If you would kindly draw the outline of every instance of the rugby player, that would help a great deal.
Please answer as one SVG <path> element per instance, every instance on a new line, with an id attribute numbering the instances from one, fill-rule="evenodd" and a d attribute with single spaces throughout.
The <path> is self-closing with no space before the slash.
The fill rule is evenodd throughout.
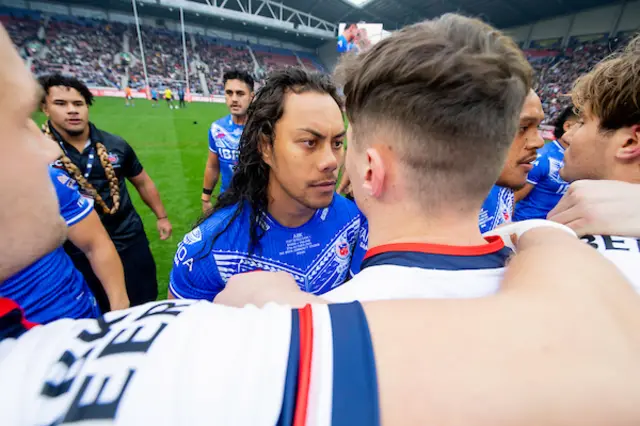
<path id="1" fill-rule="evenodd" d="M 218 180 L 221 176 L 220 194 L 224 192 L 229 186 L 234 169 L 238 161 L 238 152 L 239 141 L 247 119 L 247 110 L 254 96 L 254 79 L 245 71 L 232 70 L 225 73 L 223 77 L 225 97 L 225 101 L 230 114 L 212 123 L 208 133 L 209 147 L 209 153 L 204 173 L 203 190 L 201 197 L 203 213 L 205 213 L 212 209 L 211 196 Z"/>
<path id="2" fill-rule="evenodd" d="M 564 153 L 569 144 L 565 136 L 569 130 L 577 121 L 573 106 L 568 106 L 562 111 L 555 124 L 554 135 L 556 139 L 539 150 L 537 159 L 532 163 L 533 167 L 527 177 L 527 182 L 524 187 L 515 193 L 516 206 L 513 221 L 519 221 L 533 219 L 545 219 L 547 215 L 559 201 L 567 190 L 569 185 L 558 174 L 564 163 Z"/>
<path id="3" fill-rule="evenodd" d="M 527 175 L 533 168 L 533 163 L 537 157 L 537 150 L 544 146 L 544 141 L 541 136 L 538 129 L 544 117 L 544 113 L 540 99 L 532 89 L 526 99 L 520 115 L 518 129 L 508 152 L 507 158 L 502 171 L 495 185 L 482 205 L 479 217 L 479 225 L 482 233 L 490 231 L 497 227 L 511 222 L 513 217 L 515 205 L 515 191 L 521 190 L 527 184 Z"/>
<path id="4" fill-rule="evenodd" d="M 321 294 L 343 283 L 347 277 L 362 217 L 354 203 L 334 193 L 338 168 L 343 159 L 345 130 L 340 108 L 340 98 L 328 77 L 309 73 L 301 69 L 292 68 L 271 74 L 249 107 L 246 126 L 240 139 L 238 164 L 228 189 L 221 194 L 214 207 L 200 224 L 185 236 L 176 253 L 169 286 L 169 297 L 212 300 L 233 274 L 256 270 L 285 271 L 293 274 L 301 289 L 314 294 Z"/>
<path id="5" fill-rule="evenodd" d="M 568 138 L 570 143 L 565 153 L 565 162 L 559 174 L 565 181 L 572 182 L 583 179 L 598 180 L 614 180 L 636 184 L 640 183 L 640 72 L 640 36 L 630 42 L 622 53 L 599 64 L 590 72 L 577 80 L 571 94 L 573 102 L 580 114 L 578 123 L 569 130 Z M 640 291 L 640 239 L 617 236 L 613 235 L 583 235 L 583 239 L 616 264 L 632 282 L 637 290 Z"/>
<path id="6" fill-rule="evenodd" d="M 337 47 L 337 53 L 344 53 L 352 51 L 357 51 L 358 47 L 356 43 L 356 37 L 358 33 L 358 28 L 357 23 L 353 22 L 347 22 L 344 29 L 342 34 L 338 36 Z"/>
<path id="7" fill-rule="evenodd" d="M 46 323 L 63 318 L 96 318 L 101 314 L 96 301 L 84 277 L 75 267 L 72 261 L 61 246 L 54 250 L 7 279 L 0 288 L 0 297 L 10 298 L 20 304 L 29 318 L 40 323 Z M 89 258 L 95 274 L 99 279 L 108 297 L 111 308 L 115 310 L 129 308 L 129 302 L 126 291 L 122 264 L 113 244 L 93 208 L 93 201 L 81 196 L 74 181 L 62 171 L 51 167 L 49 171 L 57 196 L 61 214 L 68 227 L 68 239 Z M 33 128 L 38 131 L 37 126 L 32 122 Z"/>
<path id="8" fill-rule="evenodd" d="M 170 87 L 166 87 L 164 93 L 164 98 L 166 101 L 170 109 L 172 109 L 174 108 L 173 103 L 173 95 L 172 91 Z"/>
<path id="9" fill-rule="evenodd" d="M 362 271 L 348 282 L 323 296 L 332 301 L 341 301 L 425 297 L 476 297 L 491 294 L 497 290 L 510 252 L 499 237 L 484 239 L 478 227 L 478 211 L 495 182 L 519 182 L 526 177 L 526 168 L 520 165 L 523 155 L 533 144 L 526 140 L 529 133 L 535 136 L 542 113 L 540 100 L 531 89 L 532 68 L 511 39 L 478 20 L 449 15 L 395 32 L 359 56 L 344 57 L 337 73 L 344 78 L 345 109 L 349 122 L 346 168 L 356 203 L 368 220 L 368 235 L 362 232 L 357 251 L 368 248 L 361 266 Z M 447 79 L 434 78 L 446 72 Z M 358 269 L 352 264 L 352 274 Z"/>
<path id="10" fill-rule="evenodd" d="M 141 219 L 134 207 L 125 180 L 131 182 L 146 205 L 150 207 L 158 219 L 156 224 L 160 239 L 165 240 L 171 236 L 172 227 L 155 184 L 140 162 L 133 148 L 122 138 L 98 128 L 89 121 L 89 107 L 93 102 L 93 96 L 87 86 L 76 78 L 54 74 L 40 77 L 40 82 L 44 92 L 41 107 L 48 119 L 44 126 L 45 133 L 55 141 L 63 153 L 54 166 L 65 170 L 79 184 L 81 192 L 94 200 L 97 213 L 113 242 L 123 264 L 128 296 L 133 306 L 157 299 L 157 286 L 156 267 Z M 110 308 L 109 301 L 100 281 L 95 275 L 90 261 L 79 248 L 70 243 L 65 244 L 65 249 L 86 279 L 99 304 L 101 311 L 106 313 Z"/>
<path id="11" fill-rule="evenodd" d="M 98 320 L 66 320 L 38 327 L 24 318 L 19 307 L 8 299 L 0 299 L 0 407 L 3 425 L 94 423 L 117 425 L 149 424 L 302 425 L 356 424 L 360 425 L 461 424 L 474 426 L 530 424 L 596 425 L 620 426 L 640 423 L 640 388 L 638 302 L 614 267 L 584 245 L 556 231 L 534 230 L 520 237 L 521 251 L 512 262 L 502 296 L 474 301 L 422 301 L 318 306 L 293 311 L 284 307 L 233 309 L 202 302 L 157 302 L 119 312 L 113 312 Z M 46 168 L 59 154 L 25 125 L 39 100 L 35 85 L 12 46 L 4 29 L 0 27 L 0 83 L 24 93 L 20 99 L 0 98 L 0 154 L 6 163 L 0 172 L 0 285 L 5 278 L 61 244 L 65 233 Z M 538 271 L 539 262 L 553 269 Z"/>
<path id="12" fill-rule="evenodd" d="M 158 92 L 156 88 L 152 88 L 151 90 L 152 106 L 152 107 L 156 108 L 154 107 L 158 106 Z"/>

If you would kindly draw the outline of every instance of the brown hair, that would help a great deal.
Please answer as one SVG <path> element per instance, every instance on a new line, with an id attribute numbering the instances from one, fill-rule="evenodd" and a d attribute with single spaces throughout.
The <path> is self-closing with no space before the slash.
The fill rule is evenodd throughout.
<path id="1" fill-rule="evenodd" d="M 445 206 L 444 201 L 457 203 L 484 198 L 497 179 L 517 129 L 519 116 L 532 82 L 532 69 L 512 39 L 479 20 L 446 13 L 441 17 L 405 27 L 379 42 L 363 55 L 344 55 L 336 71 L 337 78 L 344 86 L 346 113 L 353 130 L 354 148 L 359 150 L 364 142 L 376 138 L 378 142 L 386 142 L 406 166 L 403 172 L 424 205 L 431 207 Z"/>
<path id="2" fill-rule="evenodd" d="M 578 110 L 584 111 L 592 114 L 600 120 L 600 128 L 605 131 L 618 129 L 640 123 L 640 36 L 632 40 L 622 52 L 613 55 L 598 64 L 592 71 L 578 79 L 573 88 L 571 95 L 574 104 Z"/>
<path id="3" fill-rule="evenodd" d="M 91 197 L 95 200 L 96 204 L 100 206 L 104 214 L 114 214 L 118 211 L 120 203 L 119 182 L 112 165 L 108 158 L 108 152 L 103 144 L 96 142 L 96 151 L 99 159 L 105 171 L 105 174 L 109 182 L 110 195 L 114 204 L 110 209 L 105 202 L 90 182 L 86 180 L 81 171 L 63 152 L 60 158 L 59 158 L 67 173 L 73 177 L 81 188 Z M 45 122 L 42 127 L 43 132 L 54 141 L 57 141 L 50 128 L 49 122 Z"/>

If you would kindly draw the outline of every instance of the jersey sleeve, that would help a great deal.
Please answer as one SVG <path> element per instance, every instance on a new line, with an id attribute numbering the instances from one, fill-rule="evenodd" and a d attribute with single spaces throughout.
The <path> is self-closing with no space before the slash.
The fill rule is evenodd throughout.
<path id="1" fill-rule="evenodd" d="M 539 154 L 536 160 L 532 164 L 533 168 L 528 174 L 527 179 L 527 183 L 534 185 L 536 185 L 542 180 L 544 176 L 548 174 L 548 160 L 547 156 L 543 154 Z"/>
<path id="2" fill-rule="evenodd" d="M 126 177 L 130 178 L 138 176 L 143 170 L 143 167 L 138 158 L 135 152 L 131 146 L 127 143 L 125 143 L 124 173 Z"/>
<path id="3" fill-rule="evenodd" d="M 76 182 L 62 171 L 54 168 L 50 167 L 50 175 L 56 191 L 60 209 L 60 213 L 66 222 L 67 226 L 72 226 L 81 221 L 89 215 L 93 209 L 93 200 L 81 196 L 77 186 Z"/>
<path id="4" fill-rule="evenodd" d="M 197 227 L 186 235 L 180 244 L 174 258 L 174 264 L 170 276 L 169 290 L 174 297 L 180 299 L 198 299 L 212 301 L 223 288 L 224 284 L 212 255 L 206 249 L 207 242 L 203 237 L 201 227 Z"/>
<path id="5" fill-rule="evenodd" d="M 211 152 L 214 154 L 218 154 L 217 150 L 215 137 L 214 134 L 215 130 L 214 126 L 211 126 L 208 132 L 209 150 Z"/>

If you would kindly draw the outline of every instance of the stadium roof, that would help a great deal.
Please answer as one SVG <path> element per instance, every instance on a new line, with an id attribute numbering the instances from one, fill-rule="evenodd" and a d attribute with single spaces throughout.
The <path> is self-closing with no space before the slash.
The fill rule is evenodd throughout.
<path id="1" fill-rule="evenodd" d="M 261 0 L 186 0 L 203 5 L 222 5 L 231 10 L 240 11 L 240 4 L 247 6 L 253 3 L 255 9 L 261 7 L 262 3 L 268 3 L 276 7 L 280 4 L 332 24 L 349 21 L 358 22 L 382 23 L 387 31 L 392 31 L 405 25 L 449 12 L 459 12 L 469 16 L 476 16 L 500 28 L 508 28 L 535 22 L 540 20 L 577 12 L 586 9 L 611 4 L 611 0 L 539 0 L 535 1 L 515 0 L 269 0 L 265 2 Z M 215 28 L 251 33 L 259 36 L 270 37 L 312 48 L 321 46 L 335 36 L 312 37 L 294 30 L 286 31 L 261 26 L 252 25 L 228 19 L 212 17 L 190 12 L 185 14 L 185 22 Z M 178 20 L 177 10 L 169 8 L 158 0 L 138 0 L 140 16 Z M 90 6 L 132 13 L 131 0 L 54 0 L 61 3 Z M 263 15 L 268 17 L 267 8 L 263 8 Z M 299 19 L 307 20 L 306 16 Z"/>
<path id="2" fill-rule="evenodd" d="M 615 2 L 611 0 L 538 0 L 534 1 L 520 0 L 371 0 L 360 6 L 355 6 L 348 0 L 279 0 L 285 5 L 311 14 L 317 17 L 331 22 L 360 21 L 383 23 L 386 30 L 393 30 L 408 24 L 449 12 L 460 12 L 469 16 L 477 16 L 500 28 L 507 28 L 526 24 L 560 15 L 570 14 L 586 9 L 604 5 L 609 5 Z M 357 1 L 362 4 L 362 0 Z"/>

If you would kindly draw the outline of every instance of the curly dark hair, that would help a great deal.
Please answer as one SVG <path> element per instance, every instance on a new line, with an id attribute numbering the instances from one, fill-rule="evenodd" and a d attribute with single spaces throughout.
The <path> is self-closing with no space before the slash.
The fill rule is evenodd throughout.
<path id="1" fill-rule="evenodd" d="M 212 245 L 243 212 L 246 207 L 250 208 L 250 240 L 249 249 L 250 253 L 259 248 L 259 242 L 265 231 L 260 227 L 261 215 L 267 212 L 268 198 L 269 167 L 263 160 L 259 144 L 266 143 L 273 145 L 275 138 L 275 124 L 283 117 L 285 96 L 289 91 L 297 94 L 312 92 L 330 95 L 341 108 L 342 102 L 335 86 L 328 76 L 317 73 L 311 73 L 299 68 L 290 68 L 270 74 L 264 86 L 259 89 L 247 112 L 247 121 L 239 143 L 239 157 L 228 189 L 219 196 L 214 207 L 198 221 L 197 226 L 217 211 L 232 206 L 238 206 L 225 227 L 211 240 Z"/>
<path id="2" fill-rule="evenodd" d="M 94 96 L 86 85 L 78 79 L 74 77 L 62 75 L 58 73 L 41 76 L 38 80 L 44 91 L 45 95 L 48 95 L 51 87 L 61 86 L 76 89 L 84 99 L 87 105 L 91 106 L 93 103 Z M 45 102 L 44 97 L 42 102 Z"/>
<path id="3" fill-rule="evenodd" d="M 227 81 L 232 80 L 238 80 L 244 82 L 249 88 L 252 93 L 254 90 L 255 84 L 254 79 L 248 72 L 240 70 L 234 70 L 236 69 L 225 72 L 223 76 L 223 86 L 226 86 Z"/>
<path id="4" fill-rule="evenodd" d="M 554 131 L 554 135 L 556 139 L 560 139 L 565 133 L 564 129 L 564 125 L 566 121 L 574 119 L 578 117 L 578 116 L 573 105 L 570 105 L 564 109 L 557 119 L 555 123 Z"/>

